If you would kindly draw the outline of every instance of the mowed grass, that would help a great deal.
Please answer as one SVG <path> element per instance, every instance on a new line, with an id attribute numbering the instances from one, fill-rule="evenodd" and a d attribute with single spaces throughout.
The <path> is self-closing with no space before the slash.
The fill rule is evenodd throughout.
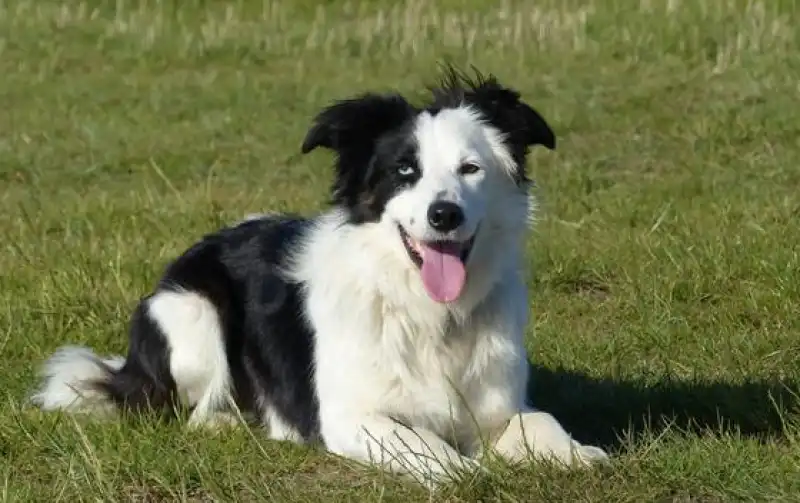
<path id="1" fill-rule="evenodd" d="M 0 495 L 8 501 L 670 501 L 797 500 L 800 496 L 799 416 L 800 342 L 800 14 L 792 1 L 578 1 L 309 2 L 299 1 L 175 2 L 6 0 L 0 3 L 0 389 Z M 527 341 L 536 370 L 530 392 L 540 406 L 555 413 L 580 440 L 599 443 L 614 452 L 610 469 L 567 473 L 545 466 L 502 466 L 431 494 L 420 487 L 323 453 L 321 449 L 267 441 L 259 431 L 242 429 L 215 433 L 127 420 L 96 421 L 38 412 L 25 403 L 41 361 L 64 342 L 87 344 L 107 353 L 125 353 L 127 319 L 138 298 L 150 291 L 166 262 L 203 234 L 256 211 L 314 212 L 323 209 L 331 174 L 329 153 L 298 154 L 312 116 L 328 102 L 364 91 L 397 89 L 419 99 L 444 60 L 494 73 L 543 113 L 559 135 L 557 152 L 535 151 L 529 166 L 540 202 L 539 222 L 528 241 L 532 322 Z"/>

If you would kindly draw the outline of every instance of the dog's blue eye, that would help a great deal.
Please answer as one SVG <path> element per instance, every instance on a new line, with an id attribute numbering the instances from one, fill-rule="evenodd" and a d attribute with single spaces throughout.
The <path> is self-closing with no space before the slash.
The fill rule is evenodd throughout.
<path id="1" fill-rule="evenodd" d="M 397 172 L 400 176 L 404 177 L 408 177 L 414 175 L 416 171 L 414 167 L 407 165 L 402 165 L 398 167 Z"/>
<path id="2" fill-rule="evenodd" d="M 459 173 L 462 175 L 474 174 L 480 170 L 480 168 L 478 165 L 471 163 L 464 163 L 459 168 Z"/>

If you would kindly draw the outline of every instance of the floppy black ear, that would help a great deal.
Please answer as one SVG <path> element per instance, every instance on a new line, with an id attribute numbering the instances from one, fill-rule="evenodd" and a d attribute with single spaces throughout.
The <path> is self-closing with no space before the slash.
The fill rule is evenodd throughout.
<path id="1" fill-rule="evenodd" d="M 318 147 L 325 147 L 341 153 L 349 148 L 362 149 L 366 146 L 372 145 L 379 136 L 391 129 L 400 125 L 413 116 L 414 108 L 401 96 L 395 94 L 383 95 L 369 93 L 355 98 L 339 101 L 328 107 L 318 114 L 302 145 L 302 153 L 308 153 Z"/>
<path id="2" fill-rule="evenodd" d="M 480 109 L 486 116 L 488 120 L 508 135 L 511 142 L 526 146 L 542 145 L 551 150 L 556 148 L 556 140 L 554 132 L 541 115 L 532 107 L 520 100 L 520 94 L 515 90 L 502 86 L 493 75 L 486 78 L 479 75 L 466 91 L 464 99 Z"/>
<path id="3" fill-rule="evenodd" d="M 521 101 L 517 100 L 516 107 L 512 113 L 512 120 L 519 120 L 522 140 L 527 146 L 542 145 L 551 150 L 556 149 L 556 138 L 552 129 L 542 116 L 532 107 Z"/>
<path id="4" fill-rule="evenodd" d="M 449 65 L 444 67 L 444 74 L 440 85 L 433 89 L 434 102 L 447 106 L 457 106 L 461 103 L 467 103 L 478 108 L 491 124 L 506 134 L 509 142 L 518 148 L 524 149 L 530 146 L 542 145 L 552 150 L 556 147 L 556 138 L 552 129 L 538 112 L 520 99 L 520 94 L 516 90 L 502 86 L 493 75 L 484 76 L 474 68 L 475 77 L 471 77 Z"/>

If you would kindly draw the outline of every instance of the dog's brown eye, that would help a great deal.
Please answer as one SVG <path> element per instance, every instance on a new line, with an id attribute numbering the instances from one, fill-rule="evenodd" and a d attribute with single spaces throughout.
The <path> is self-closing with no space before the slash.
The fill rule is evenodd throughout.
<path id="1" fill-rule="evenodd" d="M 480 167 L 475 164 L 471 163 L 466 163 L 461 165 L 459 169 L 459 173 L 463 175 L 473 174 L 479 171 Z"/>

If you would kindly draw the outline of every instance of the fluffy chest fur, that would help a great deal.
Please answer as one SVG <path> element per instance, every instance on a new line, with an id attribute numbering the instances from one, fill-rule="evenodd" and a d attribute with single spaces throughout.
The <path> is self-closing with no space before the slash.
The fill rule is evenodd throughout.
<path id="1" fill-rule="evenodd" d="M 344 233 L 331 216 L 320 223 L 293 274 L 308 286 L 306 314 L 315 332 L 315 383 L 322 419 L 378 412 L 405 424 L 429 429 L 457 444 L 474 446 L 478 428 L 492 427 L 519 408 L 523 399 L 527 362 L 522 341 L 526 305 L 523 285 L 513 274 L 493 286 L 489 292 L 467 292 L 463 305 L 444 305 L 435 303 L 425 295 L 413 270 L 405 265 L 405 257 L 392 255 L 393 247 L 386 245 L 386 255 L 377 254 L 375 242 L 382 238 L 380 227 L 369 231 L 363 227 Z M 372 252 L 368 257 L 358 253 L 368 240 Z M 469 296 L 481 297 L 479 302 Z"/>
<path id="2" fill-rule="evenodd" d="M 385 316 L 381 332 L 380 355 L 373 369 L 369 370 L 371 382 L 369 386 L 388 414 L 404 423 L 427 428 L 457 444 L 470 445 L 476 440 L 477 428 L 493 427 L 500 418 L 514 412 L 518 406 L 520 386 L 518 369 L 524 358 L 523 347 L 508 334 L 489 330 L 478 320 L 458 321 L 452 317 L 444 317 L 437 326 L 427 326 L 401 316 Z"/>

